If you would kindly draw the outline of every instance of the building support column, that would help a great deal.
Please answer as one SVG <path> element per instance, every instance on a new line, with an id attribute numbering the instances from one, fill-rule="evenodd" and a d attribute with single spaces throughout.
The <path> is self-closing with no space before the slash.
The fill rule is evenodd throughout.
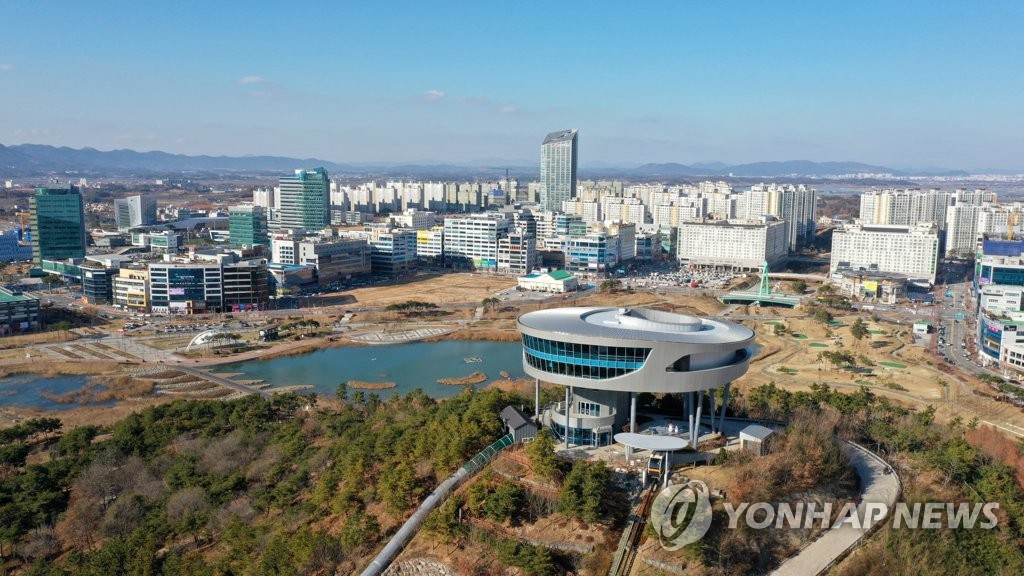
<path id="1" fill-rule="evenodd" d="M 699 436 L 699 430 L 703 404 L 703 393 L 698 391 L 698 400 L 695 419 L 694 422 L 693 432 L 691 436 L 691 446 L 695 451 L 697 447 L 697 440 Z"/>
<path id="2" fill-rule="evenodd" d="M 688 437 L 692 442 L 694 423 L 694 413 L 695 409 L 696 399 L 693 392 L 689 392 L 691 393 L 687 393 L 688 405 L 687 409 L 688 415 Z"/>
<path id="3" fill-rule="evenodd" d="M 731 383 L 727 383 L 724 388 L 723 398 L 723 402 L 720 410 L 719 427 L 719 432 L 724 433 L 724 421 L 727 407 L 729 399 L 729 395 Z"/>
<path id="4" fill-rule="evenodd" d="M 637 433 L 638 428 L 636 420 L 636 410 L 637 396 L 635 392 L 630 392 L 630 432 Z M 631 460 L 632 454 L 632 447 L 627 445 L 625 452 L 627 463 Z"/>
<path id="5" fill-rule="evenodd" d="M 540 383 L 539 378 L 535 378 L 535 417 L 539 423 L 540 420 Z"/>
<path id="6" fill-rule="evenodd" d="M 711 418 L 711 433 L 715 433 L 717 431 L 717 427 L 716 418 L 717 410 L 715 394 L 715 389 L 709 389 L 708 392 L 710 404 L 709 409 L 709 414 Z"/>
<path id="7" fill-rule="evenodd" d="M 568 451 L 570 444 L 570 420 L 572 400 L 572 387 L 570 386 L 566 387 L 565 403 L 565 408 L 564 412 L 565 416 L 564 429 L 565 447 Z"/>

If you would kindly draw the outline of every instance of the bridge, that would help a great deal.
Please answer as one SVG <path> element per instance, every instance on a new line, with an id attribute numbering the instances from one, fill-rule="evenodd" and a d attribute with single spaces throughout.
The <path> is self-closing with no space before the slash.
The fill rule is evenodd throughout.
<path id="1" fill-rule="evenodd" d="M 721 297 L 722 302 L 728 304 L 752 304 L 781 306 L 793 308 L 801 303 L 802 298 L 797 295 L 775 293 L 771 292 L 770 278 L 781 276 L 771 274 L 766 260 L 763 264 L 758 290 L 739 290 L 730 292 Z"/>

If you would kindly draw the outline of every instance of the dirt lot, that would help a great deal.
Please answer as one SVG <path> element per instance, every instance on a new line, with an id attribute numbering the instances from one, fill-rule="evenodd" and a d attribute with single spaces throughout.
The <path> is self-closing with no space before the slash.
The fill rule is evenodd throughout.
<path id="1" fill-rule="evenodd" d="M 347 305 L 354 307 L 376 307 L 413 300 L 417 300 L 436 304 L 471 303 L 478 303 L 485 298 L 493 296 L 499 290 L 515 286 L 516 278 L 507 276 L 462 273 L 445 275 L 419 276 L 411 281 L 399 284 L 360 288 L 340 293 L 355 298 L 355 302 Z"/>

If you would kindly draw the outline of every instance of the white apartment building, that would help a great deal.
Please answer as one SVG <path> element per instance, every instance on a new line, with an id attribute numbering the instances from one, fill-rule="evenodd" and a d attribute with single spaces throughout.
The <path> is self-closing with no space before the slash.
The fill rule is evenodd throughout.
<path id="1" fill-rule="evenodd" d="M 618 221 L 626 223 L 641 224 L 649 221 L 647 214 L 648 212 L 646 207 L 640 198 L 630 197 L 623 198 L 619 197 L 604 197 L 602 204 L 602 208 L 603 220 L 610 221 Z"/>
<path id="2" fill-rule="evenodd" d="M 918 189 L 881 189 L 866 192 L 861 195 L 859 221 L 866 225 L 895 225 L 912 226 L 924 222 L 934 222 L 940 231 L 946 228 L 947 209 L 954 198 L 951 193 L 935 189 L 924 190 Z"/>
<path id="3" fill-rule="evenodd" d="M 681 223 L 678 228 L 678 240 L 677 257 L 681 265 L 711 266 L 750 270 L 759 270 L 766 260 L 772 268 L 785 262 L 788 251 L 785 223 L 776 220 L 766 221 L 734 220 L 703 220 L 705 221 Z"/>
<path id="4" fill-rule="evenodd" d="M 748 191 L 742 195 L 746 219 L 755 219 L 765 216 L 772 216 L 785 222 L 790 251 L 796 251 L 803 247 L 813 243 L 816 226 L 814 215 L 816 199 L 816 190 L 802 185 L 796 186 L 789 184 L 783 185 L 773 184 L 756 184 Z"/>
<path id="5" fill-rule="evenodd" d="M 978 238 L 978 225 L 981 214 L 986 210 L 984 205 L 970 203 L 958 203 L 947 208 L 945 239 L 945 252 L 958 257 L 969 257 L 974 255 Z"/>
<path id="6" fill-rule="evenodd" d="M 405 228 L 410 228 L 416 230 L 427 230 L 433 227 L 437 224 L 436 214 L 431 211 L 422 211 L 410 208 L 399 214 L 392 214 L 390 218 L 393 224 Z"/>
<path id="7" fill-rule="evenodd" d="M 935 282 L 939 253 L 939 238 L 936 223 L 922 223 L 915 226 L 871 225 L 852 224 L 835 230 L 833 234 L 832 254 L 830 273 L 843 269 L 877 271 L 903 274 L 912 280 L 927 280 L 930 284 Z"/>
<path id="8" fill-rule="evenodd" d="M 601 204 L 595 201 L 586 201 L 579 199 L 569 200 L 563 202 L 562 211 L 567 214 L 577 215 L 582 217 L 583 221 L 590 225 L 602 221 L 602 215 Z"/>

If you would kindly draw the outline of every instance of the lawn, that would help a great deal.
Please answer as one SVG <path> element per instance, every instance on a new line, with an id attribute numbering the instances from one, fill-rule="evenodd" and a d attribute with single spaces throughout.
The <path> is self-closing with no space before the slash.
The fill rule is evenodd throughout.
<path id="1" fill-rule="evenodd" d="M 906 369 L 907 367 L 906 365 L 894 362 L 881 361 L 877 363 L 886 367 L 898 369 Z"/>
<path id="2" fill-rule="evenodd" d="M 792 336 L 797 339 L 808 339 L 808 336 L 803 334 L 797 333 L 793 333 Z"/>
<path id="3" fill-rule="evenodd" d="M 828 346 L 829 345 L 825 343 L 816 342 L 809 344 L 810 347 L 819 348 L 827 348 Z"/>

